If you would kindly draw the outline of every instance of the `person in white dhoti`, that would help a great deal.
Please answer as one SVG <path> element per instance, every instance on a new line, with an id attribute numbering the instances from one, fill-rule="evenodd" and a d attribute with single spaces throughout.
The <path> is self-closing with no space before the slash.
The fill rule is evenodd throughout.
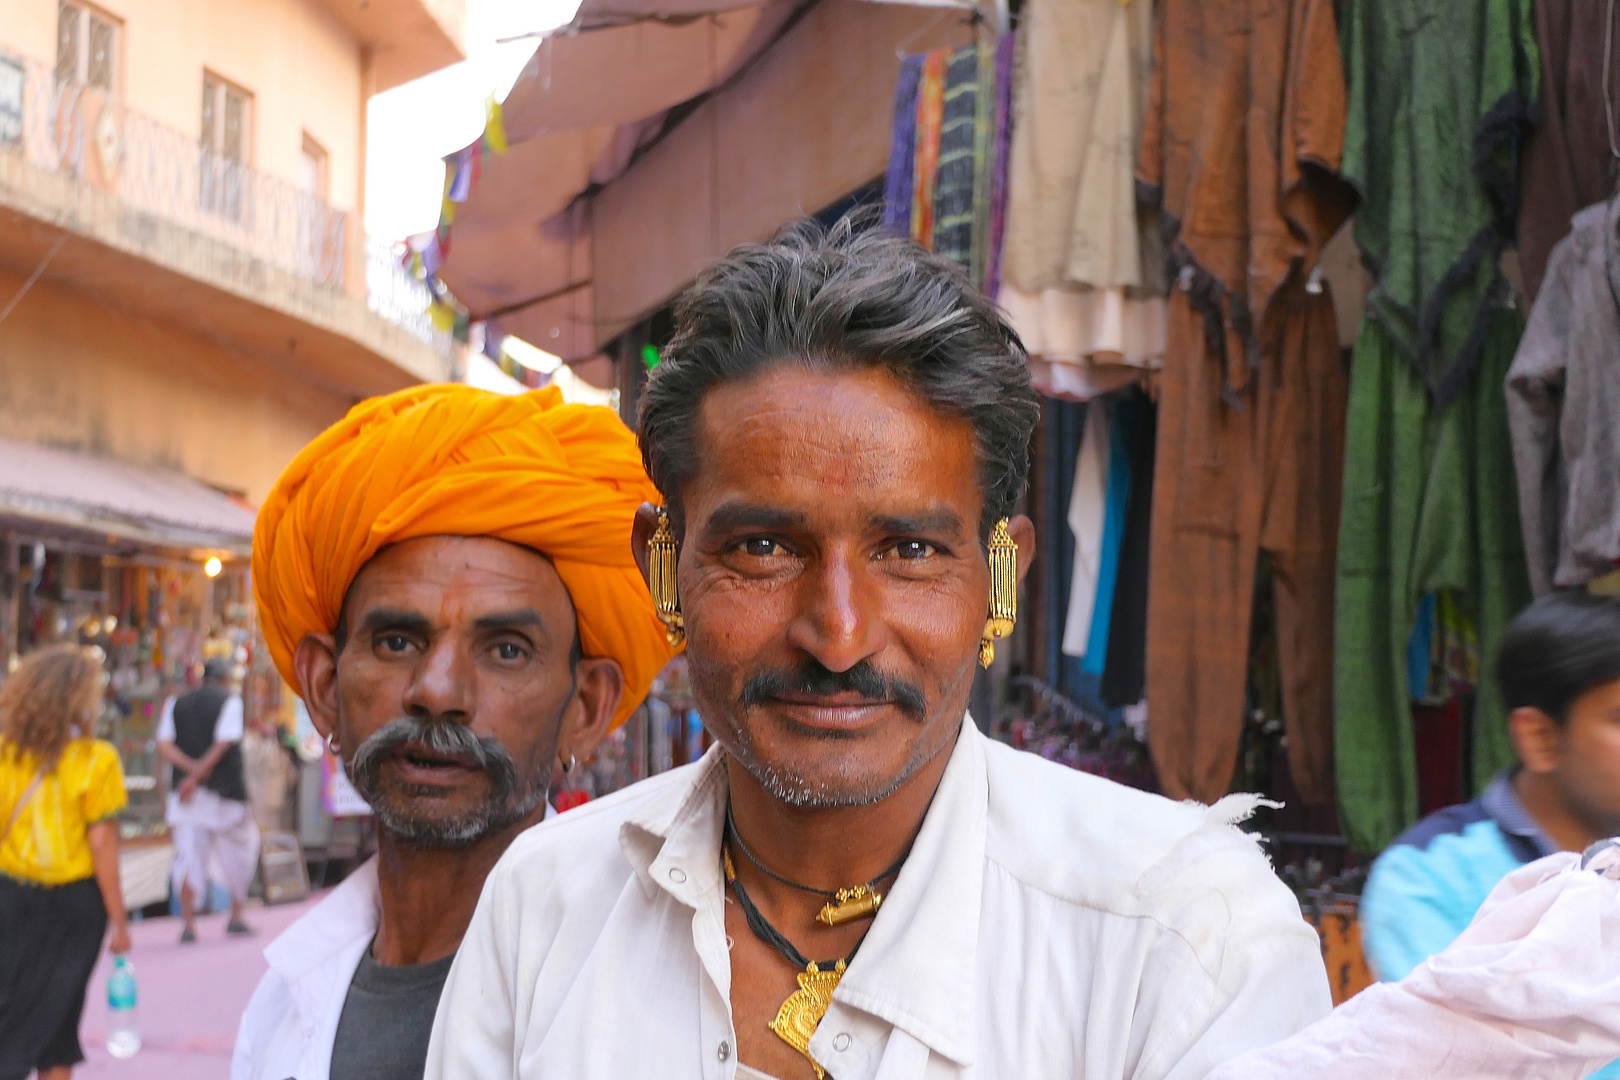
<path id="1" fill-rule="evenodd" d="M 517 838 L 490 874 L 443 991 L 427 1057 L 426 1080 L 659 1077 L 663 1080 L 937 1080 L 974 1077 L 1086 1080 L 1200 1080 L 1222 1061 L 1293 1034 L 1331 1008 L 1319 940 L 1253 840 L 1233 827 L 1257 800 L 1235 795 L 1212 807 L 1181 804 L 1062 767 L 985 738 L 966 710 L 976 670 L 1014 628 L 1017 584 L 1033 559 L 1034 525 L 1018 512 L 1038 409 L 1023 348 L 1001 314 L 950 264 L 897 239 L 844 225 L 827 234 L 806 223 L 767 245 L 746 245 L 706 272 L 676 307 L 675 332 L 641 395 L 640 448 L 665 505 L 641 507 L 632 543 L 672 638 L 685 638 L 692 695 L 715 745 L 699 761 L 610 795 Z"/>
<path id="2" fill-rule="evenodd" d="M 226 686 L 231 664 L 218 658 L 206 661 L 202 686 L 165 702 L 156 738 L 160 756 L 173 767 L 165 817 L 176 853 L 171 878 L 179 898 L 184 924 L 180 941 L 187 944 L 197 941 L 195 915 L 199 900 L 207 895 L 211 871 L 216 871 L 230 895 L 230 913 L 226 931 L 233 936 L 253 934 L 241 911 L 256 870 L 260 836 L 248 806 L 240 742 L 243 736 L 243 701 Z"/>

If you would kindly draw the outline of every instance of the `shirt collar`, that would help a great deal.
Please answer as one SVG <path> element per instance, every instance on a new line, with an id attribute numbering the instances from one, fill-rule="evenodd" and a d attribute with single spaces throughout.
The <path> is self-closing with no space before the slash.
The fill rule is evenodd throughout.
<path id="1" fill-rule="evenodd" d="M 973 1001 L 988 815 L 988 784 L 982 734 L 966 715 L 963 726 L 910 855 L 834 995 L 834 1000 L 902 1029 L 933 1051 L 964 1066 L 972 1064 Z M 723 883 L 719 862 L 726 789 L 724 751 L 716 744 L 697 764 L 690 784 L 680 796 L 627 821 L 620 832 L 621 848 L 645 890 L 661 889 L 685 905 L 722 919 Z M 729 969 L 715 982 L 729 997 Z"/>
<path id="2" fill-rule="evenodd" d="M 268 965 L 290 987 L 296 986 L 306 975 L 349 950 L 357 942 L 368 942 L 375 936 L 380 920 L 380 899 L 375 858 L 371 858 L 353 871 L 322 901 L 292 924 L 262 951 Z"/>
<path id="3" fill-rule="evenodd" d="M 1512 781 L 1519 767 L 1510 767 L 1498 773 L 1480 798 L 1481 806 L 1503 832 L 1527 841 L 1541 857 L 1559 853 L 1562 849 L 1540 827 L 1529 813 L 1518 796 Z"/>

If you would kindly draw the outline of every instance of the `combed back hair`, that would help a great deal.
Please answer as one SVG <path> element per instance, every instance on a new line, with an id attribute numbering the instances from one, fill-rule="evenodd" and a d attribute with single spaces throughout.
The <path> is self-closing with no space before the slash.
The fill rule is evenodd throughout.
<path id="1" fill-rule="evenodd" d="M 39 763 L 53 765 L 78 726 L 84 734 L 94 734 L 91 726 L 98 713 L 104 682 L 104 671 L 97 650 L 67 644 L 47 646 L 26 656 L 0 687 L 0 756 L 27 752 Z"/>
<path id="2" fill-rule="evenodd" d="M 1588 691 L 1620 677 L 1620 599 L 1572 591 L 1555 593 L 1541 598 L 1519 613 L 1504 632 L 1498 651 L 1496 671 L 1505 706 L 1510 710 L 1529 707 L 1538 709 L 1560 724 L 1566 721 L 1572 704 Z"/>
<path id="3" fill-rule="evenodd" d="M 829 230 L 809 220 L 788 225 L 770 243 L 741 245 L 704 272 L 675 306 L 675 333 L 649 379 L 640 403 L 638 432 L 646 469 L 679 519 L 681 494 L 699 469 L 699 412 L 703 396 L 716 384 L 746 380 L 778 365 L 794 365 L 814 371 L 885 369 L 942 415 L 970 420 L 975 434 L 983 503 L 981 539 L 987 538 L 995 521 L 1010 514 L 1027 483 L 1029 442 L 1039 413 L 1024 346 L 993 303 L 982 296 L 955 265 L 899 237 L 861 229 L 861 220 L 846 216 Z"/>

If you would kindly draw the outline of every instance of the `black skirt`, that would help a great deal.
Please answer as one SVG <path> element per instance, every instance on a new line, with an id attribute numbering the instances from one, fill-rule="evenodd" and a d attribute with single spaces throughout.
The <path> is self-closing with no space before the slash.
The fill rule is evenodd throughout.
<path id="1" fill-rule="evenodd" d="M 93 877 L 55 887 L 38 886 L 0 875 L 0 1080 L 24 1080 L 31 1071 L 78 1064 L 85 1059 L 78 1035 L 88 982 L 98 959 L 108 920 L 100 890 Z"/>

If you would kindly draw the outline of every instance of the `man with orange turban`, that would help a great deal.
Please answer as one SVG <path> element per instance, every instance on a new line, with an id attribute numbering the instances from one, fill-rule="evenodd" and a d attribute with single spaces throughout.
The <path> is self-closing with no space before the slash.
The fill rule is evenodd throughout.
<path id="1" fill-rule="evenodd" d="M 264 950 L 269 966 L 243 1017 L 233 1059 L 232 1080 L 420 1076 L 439 994 L 489 871 L 516 834 L 543 819 L 554 762 L 569 770 L 634 709 L 673 652 L 631 553 L 630 534 L 637 506 L 658 499 L 631 434 L 609 409 L 564 404 L 555 388 L 506 397 L 462 386 L 434 384 L 364 402 L 308 446 L 286 470 L 257 516 L 252 574 L 265 639 L 282 678 L 297 687 L 313 722 L 373 810 L 380 853 Z"/>

